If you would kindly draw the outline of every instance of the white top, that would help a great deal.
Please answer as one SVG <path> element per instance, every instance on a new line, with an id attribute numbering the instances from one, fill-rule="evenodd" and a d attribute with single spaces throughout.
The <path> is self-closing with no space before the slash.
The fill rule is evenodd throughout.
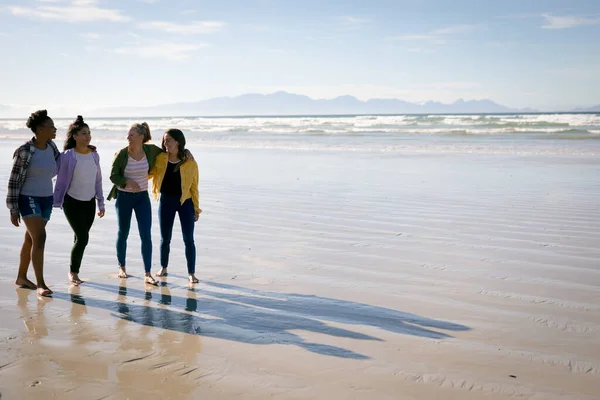
<path id="1" fill-rule="evenodd" d="M 147 160 L 145 154 L 141 160 L 137 161 L 130 156 L 129 156 L 127 164 L 124 171 L 124 175 L 126 179 L 131 179 L 135 181 L 139 186 L 141 191 L 148 191 L 148 173 L 149 165 Z M 128 185 L 124 188 L 119 188 L 117 189 L 126 192 L 134 192 Z"/>
<path id="2" fill-rule="evenodd" d="M 68 195 L 77 200 L 84 201 L 88 201 L 94 198 L 96 194 L 96 189 L 95 187 L 98 167 L 91 152 L 87 154 L 82 154 L 75 152 L 76 160 L 76 164 L 71 182 L 67 192 Z"/>

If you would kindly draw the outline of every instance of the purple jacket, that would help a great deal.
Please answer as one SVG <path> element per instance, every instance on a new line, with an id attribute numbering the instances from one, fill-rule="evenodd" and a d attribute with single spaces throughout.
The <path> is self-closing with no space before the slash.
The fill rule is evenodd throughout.
<path id="1" fill-rule="evenodd" d="M 54 207 L 62 208 L 64 199 L 72 180 L 76 164 L 76 155 L 74 149 L 70 149 L 61 153 L 58 163 L 58 172 L 54 192 Z M 104 199 L 102 187 L 102 178 L 98 152 L 92 152 L 92 154 L 97 166 L 96 185 L 96 197 L 99 210 L 104 210 Z"/>

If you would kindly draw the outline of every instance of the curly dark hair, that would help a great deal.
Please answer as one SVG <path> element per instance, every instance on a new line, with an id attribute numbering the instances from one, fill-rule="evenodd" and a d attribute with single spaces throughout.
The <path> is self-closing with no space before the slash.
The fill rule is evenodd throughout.
<path id="1" fill-rule="evenodd" d="M 187 157 L 186 158 L 186 153 L 185 149 L 186 141 L 185 137 L 182 131 L 178 129 L 173 128 L 166 131 L 165 133 L 172 137 L 178 144 L 178 158 L 183 161 L 185 161 Z M 166 153 L 166 147 L 164 142 L 164 138 L 163 136 L 162 144 L 162 148 Z"/>
<path id="2" fill-rule="evenodd" d="M 75 138 L 72 136 L 78 133 L 81 129 L 90 127 L 84 121 L 83 117 L 79 114 L 76 119 L 71 123 L 67 131 L 67 137 L 64 146 L 64 150 L 69 150 L 67 149 L 75 148 L 76 144 Z"/>
<path id="3" fill-rule="evenodd" d="M 32 130 L 32 132 L 36 133 L 37 135 L 37 131 L 38 127 L 51 118 L 48 115 L 47 110 L 43 109 L 45 110 L 39 110 L 31 114 L 26 123 L 26 126 Z"/>

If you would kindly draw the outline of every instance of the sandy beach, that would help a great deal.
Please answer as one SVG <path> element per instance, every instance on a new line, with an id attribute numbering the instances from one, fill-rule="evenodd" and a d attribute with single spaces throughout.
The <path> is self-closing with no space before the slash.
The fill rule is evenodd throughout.
<path id="1" fill-rule="evenodd" d="M 114 244 L 117 230 L 114 202 L 107 203 L 106 217 L 95 221 L 81 271 L 85 284 L 71 287 L 67 280 L 72 233 L 61 211 L 55 209 L 48 227 L 45 273 L 55 296 L 39 300 L 34 291 L 15 288 L 14 283 L 24 229 L 11 226 L 7 208 L 0 208 L 0 391 L 2 399 L 267 399 L 600 399 L 600 386 L 600 164 L 594 155 L 445 154 L 226 148 L 191 143 L 190 148 L 199 164 L 202 214 L 196 228 L 199 285 L 188 287 L 179 224 L 175 223 L 169 276 L 157 287 L 145 286 L 135 222 L 128 243 L 128 269 L 133 278 L 117 280 Z M 113 153 L 122 143 L 102 142 L 96 144 L 102 159 L 106 194 L 110 187 L 108 176 Z M 0 154 L 0 181 L 6 183 L 16 140 L 3 139 Z M 158 204 L 153 201 L 153 269 L 158 270 L 160 236 L 156 214 Z M 1 184 L 0 197 L 5 198 L 7 185 Z"/>

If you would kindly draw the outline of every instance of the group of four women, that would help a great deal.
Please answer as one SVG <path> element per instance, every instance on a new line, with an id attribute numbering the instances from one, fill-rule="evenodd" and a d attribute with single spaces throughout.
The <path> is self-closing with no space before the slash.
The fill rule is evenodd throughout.
<path id="1" fill-rule="evenodd" d="M 8 185 L 7 202 L 13 225 L 18 226 L 22 218 L 26 231 L 20 255 L 20 263 L 16 282 L 18 286 L 37 290 L 39 295 L 46 296 L 53 294 L 45 282 L 43 272 L 46 225 L 50 218 L 53 207 L 61 207 L 74 233 L 74 243 L 71 252 L 69 279 L 74 285 L 82 284 L 79 273 L 90 230 L 96 215 L 96 202 L 98 207 L 97 215 L 102 219 L 105 210 L 100 161 L 95 147 L 90 145 L 91 135 L 89 127 L 80 116 L 69 126 L 63 152 L 59 151 L 53 140 L 56 136 L 56 127 L 45 109 L 32 113 L 26 124 L 34 133 L 34 137 L 16 150 L 13 157 L 13 165 Z M 116 249 L 120 278 L 127 278 L 126 251 L 132 216 L 135 212 L 140 237 L 146 284 L 158 284 L 151 272 L 152 248 L 151 233 L 152 215 L 147 182 L 152 177 L 152 193 L 159 202 L 159 222 L 161 234 L 160 260 L 161 268 L 156 276 L 166 276 L 175 214 L 179 214 L 190 283 L 198 283 L 195 273 L 196 253 L 194 239 L 194 226 L 200 214 L 198 188 L 198 167 L 190 152 L 185 147 L 186 141 L 183 133 L 177 129 L 169 129 L 164 134 L 161 147 L 146 143 L 151 140 L 148 123 L 132 124 L 127 136 L 128 146 L 117 152 L 113 161 L 110 178 L 113 184 L 107 200 L 116 199 L 118 229 Z M 34 269 L 37 284 L 28 279 L 27 274 L 30 262 Z M 57 176 L 55 187 L 51 181 Z"/>

